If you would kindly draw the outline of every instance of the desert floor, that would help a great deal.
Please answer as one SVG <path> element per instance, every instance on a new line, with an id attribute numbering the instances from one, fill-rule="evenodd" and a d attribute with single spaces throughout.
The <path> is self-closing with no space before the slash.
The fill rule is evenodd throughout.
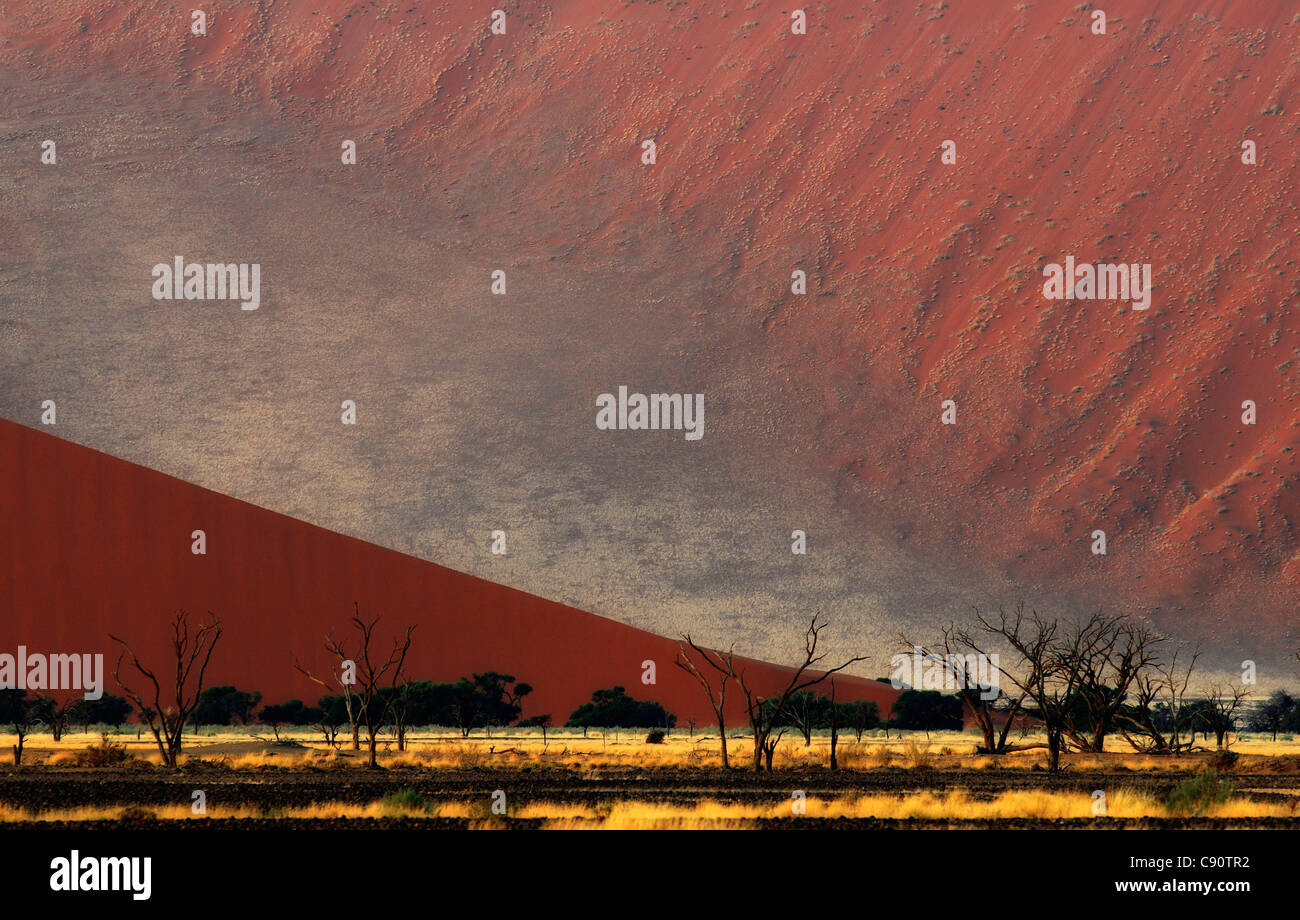
<path id="1" fill-rule="evenodd" d="M 82 826 L 154 826 L 184 821 L 187 827 L 323 826 L 464 828 L 1023 827 L 1300 827 L 1300 741 L 1293 736 L 1234 735 L 1228 757 L 1209 748 L 1174 757 L 1135 753 L 1118 737 L 1103 754 L 1067 754 L 1060 774 L 1047 773 L 1041 748 L 996 757 L 975 753 L 978 737 L 968 732 L 918 733 L 840 737 L 837 771 L 828 770 L 829 737 L 816 732 L 810 745 L 786 735 L 778 746 L 772 773 L 751 770 L 752 741 L 743 731 L 729 732 L 730 770 L 720 768 L 717 732 L 675 730 L 660 744 L 646 743 L 646 731 L 555 731 L 508 729 L 462 737 L 456 732 L 424 729 L 411 732 L 404 753 L 387 734 L 377 744 L 378 769 L 368 769 L 364 732 L 360 751 L 328 747 L 317 732 L 281 731 L 279 741 L 261 727 L 204 730 L 188 737 L 179 770 L 164 769 L 149 733 L 77 733 L 53 742 L 47 734 L 27 738 L 22 767 L 0 767 L 0 828 L 76 823 Z"/>

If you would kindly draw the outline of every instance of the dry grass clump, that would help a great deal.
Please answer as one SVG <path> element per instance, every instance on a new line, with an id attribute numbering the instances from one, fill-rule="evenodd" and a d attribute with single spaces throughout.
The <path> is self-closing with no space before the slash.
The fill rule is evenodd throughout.
<path id="1" fill-rule="evenodd" d="M 120 767 L 128 761 L 135 759 L 122 743 L 109 741 L 107 734 L 101 735 L 98 745 L 92 745 L 81 750 L 72 752 L 73 764 L 79 767 Z"/>
<path id="2" fill-rule="evenodd" d="M 463 738 L 458 731 L 422 729 L 411 733 L 406 752 L 385 740 L 377 758 L 381 766 L 398 770 L 565 769 L 588 771 L 628 769 L 691 769 L 720 767 L 717 731 L 673 729 L 660 744 L 646 744 L 646 731 L 552 730 L 544 742 L 539 732 L 513 727 Z M 997 756 L 978 753 L 979 738 L 974 732 L 936 731 L 929 736 L 867 731 L 859 741 L 850 733 L 840 734 L 838 762 L 846 770 L 911 769 L 1035 770 L 1043 767 L 1047 754 L 1040 748 Z M 328 746 L 317 733 L 281 731 L 281 743 L 239 732 L 207 732 L 187 738 L 183 767 L 267 773 L 287 769 L 329 770 L 360 767 L 366 751 L 353 751 L 346 736 L 339 750 Z M 1190 775 L 1216 759 L 1219 770 L 1240 773 L 1300 774 L 1300 739 L 1283 735 L 1275 742 L 1265 735 L 1247 735 L 1234 738 L 1233 751 L 1240 755 L 1231 766 L 1227 757 L 1203 750 L 1174 757 L 1133 752 L 1117 738 L 1104 753 L 1071 753 L 1062 758 L 1070 770 Z M 132 731 L 105 738 L 80 732 L 54 742 L 45 737 L 28 739 L 29 764 L 48 767 L 113 766 L 117 757 L 132 768 L 148 769 L 160 761 L 152 739 Z M 826 732 L 815 733 L 807 746 L 800 734 L 788 735 L 778 743 L 773 763 L 777 770 L 825 769 L 829 760 L 829 739 Z M 740 729 L 728 733 L 732 765 L 744 768 L 752 756 L 752 739 Z M 1042 743 L 1041 735 L 1011 738 L 1014 744 Z"/>
<path id="3" fill-rule="evenodd" d="M 1008 791 L 990 798 L 977 798 L 962 790 L 891 795 L 849 794 L 828 799 L 791 797 L 764 803 L 741 803 L 706 800 L 690 805 L 635 800 L 592 804 L 566 801 L 532 801 L 509 809 L 510 818 L 543 819 L 543 827 L 567 829 L 717 829 L 754 827 L 759 820 L 861 818 L 885 820 L 925 819 L 943 821 L 1017 819 L 1130 819 L 1194 814 L 1215 818 L 1295 817 L 1298 802 L 1280 803 L 1252 799 L 1220 786 L 1210 790 L 1189 787 L 1165 800 L 1121 788 L 1108 792 L 1103 815 L 1095 812 L 1096 803 L 1090 793 L 1037 790 Z M 98 806 L 42 810 L 0 804 L 0 823 L 48 821 L 139 820 L 200 820 L 204 818 L 244 818 L 315 819 L 452 818 L 467 819 L 474 828 L 502 827 L 503 823 L 486 796 L 459 802 L 435 801 L 413 790 L 403 790 L 370 803 L 317 802 L 298 807 L 267 810 L 251 806 L 210 806 L 206 815 L 195 815 L 189 805 L 135 806 Z"/>
<path id="4" fill-rule="evenodd" d="M 847 818 L 957 820 L 988 819 L 1127 819 L 1165 816 L 1169 813 L 1164 802 L 1126 790 L 1116 790 L 1108 796 L 1105 815 L 1094 815 L 1094 800 L 1090 794 L 1040 791 L 1011 791 L 989 799 L 977 799 L 960 790 L 944 793 L 925 792 L 902 796 L 849 796 L 826 800 L 808 798 L 802 803 L 808 818 Z M 543 825 L 548 828 L 583 829 L 716 829 L 753 827 L 757 819 L 789 818 L 795 816 L 793 801 L 769 806 L 704 801 L 691 807 L 649 802 L 625 802 L 612 805 L 604 815 L 570 809 L 567 814 L 555 814 Z M 1204 814 L 1222 818 L 1289 817 L 1294 813 L 1289 806 L 1235 797 L 1210 805 Z M 544 816 L 546 805 L 535 804 L 529 808 L 529 817 Z"/>
<path id="5" fill-rule="evenodd" d="M 913 741 L 909 741 L 904 749 L 904 758 L 907 765 L 910 769 L 933 769 L 937 759 L 931 752 L 928 744 L 923 747 Z"/>

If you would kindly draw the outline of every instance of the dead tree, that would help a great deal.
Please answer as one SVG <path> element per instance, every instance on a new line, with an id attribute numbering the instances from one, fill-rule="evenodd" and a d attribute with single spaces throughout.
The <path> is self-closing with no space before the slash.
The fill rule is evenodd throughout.
<path id="1" fill-rule="evenodd" d="M 372 648 L 375 638 L 374 633 L 379 617 L 367 622 L 360 617 L 359 605 L 354 602 L 354 616 L 349 620 L 359 633 L 360 651 L 355 657 L 350 655 L 339 640 L 327 633 L 324 642 L 326 650 L 340 659 L 340 673 L 336 679 L 351 694 L 346 697 L 349 717 L 352 727 L 355 751 L 358 734 L 358 722 L 364 722 L 367 734 L 368 766 L 376 768 L 376 737 L 386 721 L 402 676 L 405 660 L 412 642 L 413 625 L 406 628 L 403 640 L 395 640 L 387 656 L 381 662 Z M 298 664 L 298 670 L 323 687 L 325 682 Z M 390 693 L 381 693 L 386 676 Z"/>
<path id="2" fill-rule="evenodd" d="M 1236 729 L 1236 717 L 1249 693 L 1249 688 L 1242 684 L 1224 686 L 1217 684 L 1210 688 L 1205 698 L 1205 705 L 1199 709 L 1198 713 L 1210 732 L 1216 736 L 1216 749 L 1225 751 L 1230 745 L 1229 734 Z"/>
<path id="3" fill-rule="evenodd" d="M 967 629 L 950 624 L 942 629 L 939 641 L 934 646 L 927 646 L 902 638 L 903 647 L 920 650 L 925 659 L 944 669 L 958 689 L 958 694 L 983 738 L 979 753 L 1002 755 L 1020 749 L 1010 744 L 1008 739 L 1028 695 L 1027 690 L 1017 684 L 1015 693 L 1004 693 L 1000 687 L 987 685 L 988 671 L 979 667 L 978 660 L 993 661 L 993 656 L 986 651 L 986 644 Z M 1023 616 L 1023 605 L 1018 605 L 1015 616 Z M 1000 709 L 997 703 L 1004 700 L 1004 704 Z"/>
<path id="4" fill-rule="evenodd" d="M 327 712 L 322 707 L 321 711 L 321 719 L 314 724 L 314 727 L 322 733 L 326 744 L 335 749 L 338 749 L 339 745 L 337 738 L 338 732 L 338 726 L 329 719 Z"/>
<path id="5" fill-rule="evenodd" d="M 1011 649 L 1011 656 L 998 653 L 996 669 L 1015 689 L 1021 700 L 1036 705 L 1046 733 L 1050 771 L 1059 771 L 1060 755 L 1063 745 L 1063 703 L 1073 688 L 1067 679 L 1063 688 L 1059 669 L 1063 659 L 1057 648 L 1058 623 L 1040 617 L 1035 610 L 1026 616 L 1022 602 L 1009 614 L 1000 607 L 996 621 L 976 611 L 975 620 L 980 631 Z M 972 641 L 969 645 L 981 654 L 991 651 Z M 1004 743 L 1009 724 L 1004 727 L 1000 746 L 1004 751 L 1009 749 Z M 1021 750 L 1043 747 L 1040 743 L 1019 746 Z"/>
<path id="6" fill-rule="evenodd" d="M 756 740 L 755 771 L 759 771 L 763 768 L 758 765 L 757 751 L 761 750 L 762 756 L 762 763 L 768 772 L 772 772 L 774 753 L 786 731 L 786 726 L 774 727 L 762 738 L 761 742 Z"/>
<path id="7" fill-rule="evenodd" d="M 1133 748 L 1139 752 L 1176 755 L 1190 749 L 1194 743 L 1194 738 L 1184 739 L 1183 732 L 1187 728 L 1188 690 L 1200 651 L 1194 648 L 1180 668 L 1179 659 L 1184 650 L 1178 647 L 1167 660 L 1155 661 L 1136 675 L 1133 684 L 1133 704 L 1122 712 L 1117 722 L 1118 730 Z"/>
<path id="8" fill-rule="evenodd" d="M 339 673 L 332 675 L 341 690 L 351 738 L 351 747 L 353 751 L 361 749 L 359 736 L 361 715 L 353 688 L 355 684 L 354 680 L 347 679 L 353 666 L 353 660 L 346 652 L 335 650 L 332 637 L 327 635 L 325 642 L 326 649 L 339 657 Z M 331 685 L 308 669 L 295 659 L 295 669 L 327 691 L 331 691 Z M 323 714 L 320 727 L 325 732 L 324 723 L 329 721 L 329 707 L 324 705 L 326 698 L 321 699 Z M 326 732 L 327 741 L 337 748 L 337 732 Z"/>
<path id="9" fill-rule="evenodd" d="M 819 714 L 819 704 L 811 691 L 804 691 L 792 695 L 786 706 L 785 718 L 799 733 L 803 737 L 806 747 L 811 746 L 811 735 Z"/>
<path id="10" fill-rule="evenodd" d="M 81 698 L 76 693 L 61 700 L 51 695 L 39 697 L 42 719 L 50 733 L 53 741 L 58 743 L 71 726 L 73 714 Z"/>
<path id="11" fill-rule="evenodd" d="M 724 769 L 730 767 L 728 753 L 724 710 L 728 683 L 736 677 L 734 666 L 734 652 L 730 650 L 724 654 L 700 648 L 687 633 L 679 644 L 679 653 L 674 663 L 693 677 L 705 692 L 718 724 L 720 735 L 721 762 Z M 704 671 L 692 656 L 691 652 L 708 670 Z M 715 674 L 719 685 L 714 689 L 712 678 Z"/>
<path id="12" fill-rule="evenodd" d="M 407 736 L 409 709 L 410 682 L 406 680 L 399 685 L 394 684 L 390 704 L 395 734 L 399 752 L 405 752 L 407 745 Z"/>
<path id="13" fill-rule="evenodd" d="M 112 640 L 123 647 L 113 671 L 115 680 L 135 705 L 141 718 L 145 719 L 157 745 L 165 767 L 176 768 L 182 748 L 183 729 L 202 692 L 206 671 L 216 644 L 222 634 L 221 621 L 209 612 L 209 621 L 200 625 L 192 633 L 188 614 L 181 609 L 171 621 L 171 652 L 176 662 L 171 697 L 164 703 L 162 686 L 155 672 L 142 663 L 126 640 L 110 634 Z M 122 674 L 123 660 L 128 657 L 138 675 L 147 681 L 152 690 L 142 692 L 124 681 Z M 145 703 L 144 692 L 151 692 L 152 704 Z"/>
<path id="14" fill-rule="evenodd" d="M 1098 614 L 1070 628 L 1067 659 L 1061 662 L 1063 671 L 1073 671 L 1076 676 L 1074 699 L 1067 700 L 1064 731 L 1067 738 L 1080 751 L 1103 752 L 1106 735 L 1116 730 L 1118 717 L 1137 678 L 1158 662 L 1160 646 L 1167 639 L 1139 623 L 1122 616 L 1107 617 Z M 1082 700 L 1082 711 L 1074 702 Z"/>
<path id="15" fill-rule="evenodd" d="M 763 697 L 748 685 L 744 669 L 735 674 L 745 699 L 746 711 L 753 737 L 753 768 L 760 773 L 765 766 L 770 773 L 775 748 L 784 732 L 782 727 L 773 738 L 772 732 L 778 728 L 788 702 L 792 695 L 818 684 L 855 663 L 867 659 L 861 656 L 854 657 L 835 667 L 822 671 L 809 671 L 812 667 L 825 658 L 825 654 L 817 654 L 817 647 L 821 631 L 829 624 L 819 621 L 819 615 L 815 614 L 805 633 L 805 652 L 803 660 L 793 672 L 786 686 L 776 695 Z"/>
<path id="16" fill-rule="evenodd" d="M 1047 735 L 1049 770 L 1058 771 L 1064 750 L 1102 752 L 1108 735 L 1119 732 L 1133 745 L 1135 736 L 1155 732 L 1151 745 L 1163 748 L 1168 742 L 1159 731 L 1151 707 L 1156 696 L 1169 691 L 1185 692 L 1186 676 L 1179 681 L 1176 654 L 1164 679 L 1160 675 L 1162 649 L 1167 638 L 1137 621 L 1119 615 L 1107 616 L 1098 613 L 1083 621 L 1063 624 L 1039 616 L 1035 611 L 1026 616 L 1021 603 L 1011 615 L 1001 610 L 996 621 L 976 614 L 979 630 L 1009 646 L 1013 654 L 1010 668 L 999 662 L 998 669 L 1021 695 L 1016 708 L 1033 705 Z M 991 714 L 973 706 L 977 721 L 990 740 Z M 980 653 L 987 651 L 964 632 L 953 632 L 955 639 Z M 1005 741 L 1008 723 L 997 746 L 1008 751 Z M 1136 695 L 1137 707 L 1128 704 L 1130 695 Z"/>

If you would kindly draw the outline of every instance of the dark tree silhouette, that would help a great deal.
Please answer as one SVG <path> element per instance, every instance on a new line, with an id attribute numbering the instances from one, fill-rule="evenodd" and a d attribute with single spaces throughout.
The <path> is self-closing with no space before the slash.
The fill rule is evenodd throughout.
<path id="1" fill-rule="evenodd" d="M 734 652 L 730 650 L 724 654 L 700 648 L 687 633 L 679 644 L 679 650 L 675 665 L 690 674 L 705 692 L 715 716 L 719 729 L 722 768 L 730 768 L 724 712 L 728 683 L 737 677 L 734 667 Z M 717 679 L 717 688 L 712 682 Z"/>
<path id="2" fill-rule="evenodd" d="M 825 658 L 825 654 L 817 654 L 817 648 L 821 633 L 828 624 L 820 621 L 815 613 L 805 633 L 804 658 L 794 671 L 785 687 L 775 695 L 764 697 L 749 686 L 743 667 L 735 676 L 743 693 L 754 745 L 753 768 L 757 772 L 766 767 L 770 773 L 775 749 L 784 730 L 779 728 L 788 702 L 793 695 L 821 683 L 836 673 L 867 658 L 856 656 L 833 668 L 822 670 L 810 670 Z"/>
<path id="3" fill-rule="evenodd" d="M 209 612 L 209 620 L 192 631 L 188 614 L 181 609 L 171 621 L 171 649 L 175 662 L 172 696 L 164 703 L 162 687 L 156 673 L 143 663 L 125 640 L 110 634 L 110 638 L 124 648 L 114 668 L 114 678 L 134 704 L 151 731 L 165 766 L 175 768 L 181 751 L 184 727 L 202 692 L 205 675 L 214 649 L 222 633 L 221 621 Z M 133 669 L 151 686 L 152 705 L 146 703 L 143 693 L 125 682 L 122 675 L 122 663 L 129 656 Z"/>
<path id="4" fill-rule="evenodd" d="M 349 720 L 352 728 L 355 751 L 358 738 L 358 722 L 364 722 L 367 734 L 369 768 L 376 768 L 377 734 L 386 723 L 396 692 L 381 693 L 386 679 L 390 690 L 394 692 L 401 682 L 405 659 L 412 643 L 413 625 L 406 627 L 403 639 L 395 639 L 390 650 L 381 661 L 375 645 L 375 630 L 380 618 L 376 617 L 368 622 L 361 617 L 358 604 L 354 603 L 354 615 L 349 621 L 358 632 L 359 650 L 355 656 L 349 653 L 340 641 L 328 633 L 324 641 L 325 649 L 340 660 L 340 673 L 335 678 L 344 688 Z M 327 686 L 325 682 L 298 664 L 299 671 L 321 686 Z"/>

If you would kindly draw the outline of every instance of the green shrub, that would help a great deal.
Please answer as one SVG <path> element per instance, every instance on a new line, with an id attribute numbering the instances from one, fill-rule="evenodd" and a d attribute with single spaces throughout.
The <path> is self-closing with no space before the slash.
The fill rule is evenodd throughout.
<path id="1" fill-rule="evenodd" d="M 676 717 L 666 711 L 662 705 L 653 701 L 637 700 L 627 695 L 623 686 L 616 686 L 610 689 L 603 689 L 593 692 L 591 702 L 582 705 L 572 713 L 566 724 L 571 727 L 608 727 L 639 728 L 675 727 Z"/>
<path id="2" fill-rule="evenodd" d="M 1213 805 L 1225 803 L 1233 797 L 1234 791 L 1232 784 L 1220 776 L 1217 771 L 1212 769 L 1182 782 L 1171 791 L 1165 802 L 1166 809 L 1171 813 L 1186 816 L 1205 815 Z"/>
<path id="3" fill-rule="evenodd" d="M 398 817 L 411 814 L 433 814 L 435 810 L 435 804 L 414 790 L 405 789 L 384 796 L 379 802 L 386 815 Z"/>

